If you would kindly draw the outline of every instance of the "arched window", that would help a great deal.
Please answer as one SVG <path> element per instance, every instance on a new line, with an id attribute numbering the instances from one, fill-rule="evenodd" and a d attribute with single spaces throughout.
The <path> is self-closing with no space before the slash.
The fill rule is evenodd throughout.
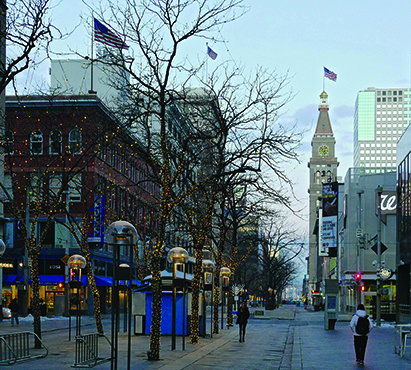
<path id="1" fill-rule="evenodd" d="M 320 171 L 316 171 L 314 176 L 315 176 L 314 182 L 316 183 L 314 184 L 320 184 L 321 175 Z"/>
<path id="2" fill-rule="evenodd" d="M 32 131 L 30 138 L 30 149 L 31 153 L 35 155 L 39 155 L 43 153 L 43 135 L 41 131 L 42 130 L 37 129 L 37 130 Z"/>
<path id="3" fill-rule="evenodd" d="M 73 129 L 69 134 L 69 150 L 71 154 L 80 154 L 82 149 L 82 139 L 80 131 L 76 129 Z"/>
<path id="4" fill-rule="evenodd" d="M 60 131 L 58 130 L 54 130 L 50 132 L 49 141 L 49 154 L 61 154 L 62 152 L 62 135 Z"/>
<path id="5" fill-rule="evenodd" d="M 6 130 L 5 132 L 4 149 L 4 153 L 7 154 L 14 154 L 14 132 L 11 130 Z"/>

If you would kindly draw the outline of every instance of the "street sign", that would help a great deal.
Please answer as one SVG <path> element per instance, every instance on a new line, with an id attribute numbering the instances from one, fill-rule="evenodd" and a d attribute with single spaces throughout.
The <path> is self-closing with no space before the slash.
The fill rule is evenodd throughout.
<path id="1" fill-rule="evenodd" d="M 69 255 L 65 254 L 61 259 L 62 262 L 66 265 L 67 265 L 69 257 Z"/>
<path id="2" fill-rule="evenodd" d="M 381 242 L 381 254 L 383 254 L 388 248 L 384 245 L 385 244 Z M 377 254 L 378 254 L 378 246 L 376 242 L 371 249 Z"/>

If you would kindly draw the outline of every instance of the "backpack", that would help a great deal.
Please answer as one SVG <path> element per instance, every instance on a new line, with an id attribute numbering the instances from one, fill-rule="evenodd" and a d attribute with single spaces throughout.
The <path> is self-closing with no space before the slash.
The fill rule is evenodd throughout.
<path id="1" fill-rule="evenodd" d="M 369 328 L 369 323 L 368 316 L 364 317 L 359 316 L 357 321 L 356 328 L 356 333 L 361 335 L 365 335 L 369 333 L 370 329 Z"/>

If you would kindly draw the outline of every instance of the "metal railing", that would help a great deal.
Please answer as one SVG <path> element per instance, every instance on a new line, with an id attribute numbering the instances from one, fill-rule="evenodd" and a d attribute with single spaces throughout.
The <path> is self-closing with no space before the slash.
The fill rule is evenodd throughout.
<path id="1" fill-rule="evenodd" d="M 410 305 L 406 304 L 399 304 L 399 312 L 402 316 L 403 315 L 409 316 L 411 312 L 410 309 Z"/>
<path id="2" fill-rule="evenodd" d="M 107 341 L 111 348 L 111 343 L 109 339 L 103 334 L 97 333 L 93 333 L 84 335 L 76 336 L 75 341 L 75 363 L 71 366 L 76 368 L 87 367 L 93 367 L 97 365 L 111 360 L 111 357 L 99 357 L 99 338 L 104 337 Z"/>
<path id="3" fill-rule="evenodd" d="M 12 365 L 17 362 L 21 362 L 26 361 L 33 359 L 45 358 L 48 354 L 48 349 L 41 340 L 35 333 L 29 332 L 19 332 L 17 333 L 12 333 L 0 335 L 0 365 Z M 37 340 L 41 343 L 42 347 L 46 352 L 38 354 L 30 354 L 30 336 Z"/>

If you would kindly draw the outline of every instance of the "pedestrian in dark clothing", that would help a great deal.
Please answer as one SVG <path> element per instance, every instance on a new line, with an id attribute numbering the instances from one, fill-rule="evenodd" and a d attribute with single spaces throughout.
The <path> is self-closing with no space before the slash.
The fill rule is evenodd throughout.
<path id="1" fill-rule="evenodd" d="M 366 313 L 365 308 L 363 304 L 359 304 L 356 312 L 353 316 L 350 323 L 350 327 L 353 332 L 354 336 L 354 343 L 356 358 L 356 362 L 360 364 L 364 364 L 364 360 L 365 354 L 368 338 L 368 334 L 373 327 L 373 323 Z M 363 324 L 358 323 L 363 320 L 365 324 L 365 330 Z"/>
<path id="2" fill-rule="evenodd" d="M 248 308 L 244 302 L 243 302 L 237 313 L 238 318 L 237 319 L 237 324 L 239 324 L 239 333 L 240 337 L 239 341 L 244 343 L 245 339 L 245 335 L 246 327 L 250 313 Z"/>
<path id="3" fill-rule="evenodd" d="M 11 303 L 10 302 L 9 308 L 11 311 L 11 324 L 13 327 L 14 323 L 14 319 L 16 320 L 16 324 L 19 325 L 19 320 L 18 315 L 20 308 L 17 298 L 14 298 Z"/>

